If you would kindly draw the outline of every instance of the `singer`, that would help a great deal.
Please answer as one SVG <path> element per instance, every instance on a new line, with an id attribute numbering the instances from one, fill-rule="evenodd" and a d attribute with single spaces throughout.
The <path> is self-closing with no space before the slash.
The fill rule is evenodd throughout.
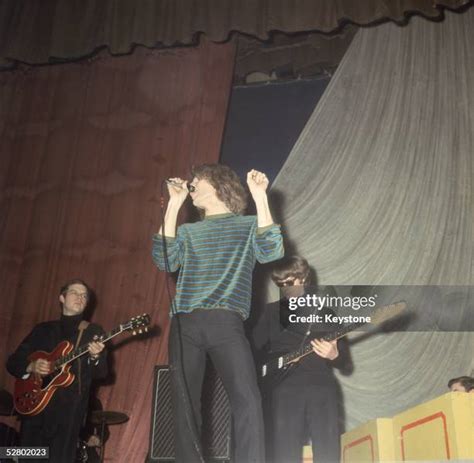
<path id="1" fill-rule="evenodd" d="M 256 206 L 257 216 L 243 216 L 247 203 L 247 194 L 236 173 L 225 165 L 201 165 L 193 171 L 192 192 L 188 191 L 186 182 L 176 177 L 168 182 L 169 201 L 164 220 L 164 226 L 153 239 L 153 260 L 161 270 L 179 271 L 174 307 L 169 314 L 172 318 L 169 340 L 169 356 L 172 373 L 172 397 L 175 420 L 175 439 L 176 463 L 191 463 L 203 461 L 197 440 L 200 435 L 201 419 L 200 401 L 206 354 L 210 356 L 228 394 L 233 417 L 235 436 L 235 463 L 264 463 L 264 435 L 260 393 L 257 385 L 254 365 L 248 341 L 244 334 L 243 321 L 249 316 L 253 268 L 257 262 L 265 263 L 280 259 L 283 255 L 282 235 L 279 226 L 273 223 L 266 192 L 269 183 L 265 174 L 252 169 L 247 175 L 247 184 Z M 203 219 L 195 223 L 180 225 L 176 233 L 177 214 L 189 194 L 196 208 L 202 212 Z M 182 394 L 189 394 L 192 411 L 187 410 Z"/>

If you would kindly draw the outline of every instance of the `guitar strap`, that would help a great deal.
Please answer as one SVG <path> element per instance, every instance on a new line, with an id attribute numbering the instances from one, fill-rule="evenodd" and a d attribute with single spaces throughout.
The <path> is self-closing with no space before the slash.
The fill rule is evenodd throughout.
<path id="1" fill-rule="evenodd" d="M 87 320 L 82 320 L 79 325 L 78 328 L 78 335 L 77 340 L 75 346 L 75 350 L 79 347 L 82 336 L 84 332 L 87 328 L 89 326 L 89 322 L 85 321 Z M 79 362 L 78 369 L 78 386 L 79 394 L 81 394 L 81 367 Z"/>

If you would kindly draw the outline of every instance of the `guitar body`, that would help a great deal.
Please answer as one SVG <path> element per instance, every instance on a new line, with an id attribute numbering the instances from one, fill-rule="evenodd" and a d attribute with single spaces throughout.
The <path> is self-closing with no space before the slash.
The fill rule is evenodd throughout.
<path id="1" fill-rule="evenodd" d="M 37 351 L 31 354 L 28 358 L 29 362 L 39 359 L 44 359 L 50 362 L 53 370 L 49 375 L 41 377 L 40 375 L 32 374 L 26 379 L 16 379 L 14 390 L 14 405 L 19 414 L 33 416 L 42 412 L 47 405 L 58 388 L 70 386 L 75 379 L 75 375 L 70 371 L 71 363 L 89 352 L 87 343 L 75 349 L 72 343 L 65 341 L 61 341 L 52 352 Z M 97 338 L 99 340 L 104 343 L 121 333 L 127 330 L 131 330 L 134 334 L 146 332 L 150 323 L 150 318 L 148 314 L 145 314 L 133 317 L 125 323 L 120 325 L 113 330 Z"/>
<path id="2" fill-rule="evenodd" d="M 75 376 L 70 371 L 71 365 L 66 365 L 59 370 L 45 377 L 41 377 L 40 375 L 32 374 L 26 379 L 16 379 L 14 390 L 14 404 L 15 408 L 20 414 L 33 416 L 39 414 L 47 405 L 56 391 L 60 387 L 68 387 L 74 380 Z M 63 341 L 50 353 L 39 351 L 35 352 L 28 357 L 28 360 L 33 361 L 39 359 L 44 359 L 52 363 L 52 364 L 61 357 L 70 353 L 73 349 L 73 345 L 67 341 Z"/>
<path id="3" fill-rule="evenodd" d="M 284 361 L 284 353 L 276 357 L 274 353 L 264 364 L 260 365 L 258 375 L 259 386 L 262 393 L 265 395 L 272 390 L 283 381 L 283 380 L 297 364 L 299 361 L 287 362 Z"/>

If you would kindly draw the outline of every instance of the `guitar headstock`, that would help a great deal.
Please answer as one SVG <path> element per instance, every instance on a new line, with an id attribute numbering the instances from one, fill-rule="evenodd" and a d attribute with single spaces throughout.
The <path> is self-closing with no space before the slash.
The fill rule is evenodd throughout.
<path id="1" fill-rule="evenodd" d="M 374 311 L 371 317 L 371 323 L 377 325 L 382 323 L 399 315 L 406 309 L 407 305 L 405 301 L 399 301 L 401 302 L 394 303 L 386 306 L 380 307 Z"/>
<path id="2" fill-rule="evenodd" d="M 122 329 L 132 331 L 133 335 L 140 334 L 148 331 L 148 327 L 151 320 L 149 314 L 143 314 L 131 318 L 127 323 L 121 325 Z"/>

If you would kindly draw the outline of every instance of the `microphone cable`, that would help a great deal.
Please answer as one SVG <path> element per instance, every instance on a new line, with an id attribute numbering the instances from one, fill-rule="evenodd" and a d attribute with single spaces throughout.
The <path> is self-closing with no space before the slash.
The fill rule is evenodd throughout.
<path id="1" fill-rule="evenodd" d="M 171 272 L 170 269 L 167 242 L 165 232 L 165 220 L 164 197 L 164 191 L 167 184 L 167 180 L 163 180 L 161 184 L 160 209 L 161 209 L 162 240 L 163 254 L 166 275 L 165 279 L 167 292 L 170 304 L 172 317 L 176 320 L 176 329 L 178 341 L 177 345 L 178 347 L 177 358 L 179 358 L 179 365 L 170 365 L 170 370 L 171 374 L 175 374 L 176 382 L 179 392 L 183 401 L 186 420 L 191 436 L 194 448 L 201 462 L 205 463 L 200 442 L 196 417 L 194 413 L 194 408 L 192 407 L 189 389 L 184 369 L 183 343 L 181 323 L 175 304 L 175 299 L 172 297 L 169 282 Z"/>

